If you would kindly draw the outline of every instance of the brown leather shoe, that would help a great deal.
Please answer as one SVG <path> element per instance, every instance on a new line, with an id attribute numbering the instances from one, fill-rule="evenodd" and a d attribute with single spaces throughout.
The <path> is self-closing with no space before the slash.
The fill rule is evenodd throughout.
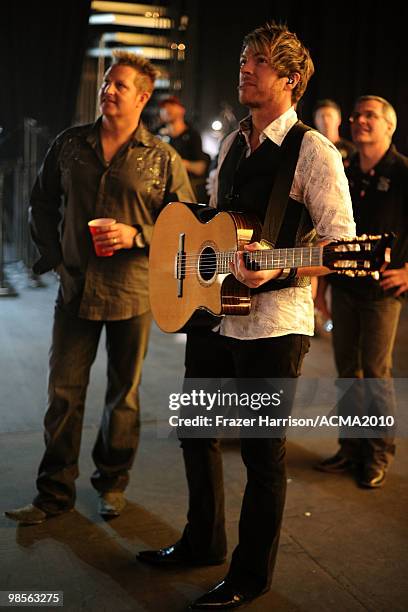
<path id="1" fill-rule="evenodd" d="M 339 473 L 347 471 L 352 469 L 353 465 L 351 461 L 342 455 L 339 450 L 335 455 L 324 460 L 319 463 L 315 466 L 315 469 L 328 473 Z"/>
<path id="2" fill-rule="evenodd" d="M 373 489 L 382 487 L 385 483 L 386 477 L 386 466 L 376 465 L 368 465 L 363 468 L 361 473 L 358 478 L 357 482 L 360 487 L 365 488 Z"/>
<path id="3" fill-rule="evenodd" d="M 48 518 L 54 515 L 50 515 L 45 512 L 32 504 L 28 504 L 27 506 L 4 512 L 5 516 L 23 525 L 34 525 L 39 524 L 43 522 Z"/>
<path id="4" fill-rule="evenodd" d="M 114 491 L 110 492 L 101 493 L 98 506 L 98 511 L 101 516 L 105 518 L 113 518 L 119 516 L 123 510 L 126 505 L 126 500 L 122 491 Z"/>

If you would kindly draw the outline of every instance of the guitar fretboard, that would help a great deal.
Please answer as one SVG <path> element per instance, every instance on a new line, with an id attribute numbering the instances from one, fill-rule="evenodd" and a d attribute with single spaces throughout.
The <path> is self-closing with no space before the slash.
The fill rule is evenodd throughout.
<path id="1" fill-rule="evenodd" d="M 306 267 L 317 267 L 323 265 L 323 248 L 318 245 L 313 247 L 301 247 L 285 249 L 268 249 L 248 252 L 248 258 L 250 263 L 255 261 L 257 269 L 264 270 L 269 270 L 283 268 Z M 217 272 L 220 274 L 226 274 L 230 272 L 229 265 L 233 258 L 236 251 L 216 252 L 217 264 Z"/>

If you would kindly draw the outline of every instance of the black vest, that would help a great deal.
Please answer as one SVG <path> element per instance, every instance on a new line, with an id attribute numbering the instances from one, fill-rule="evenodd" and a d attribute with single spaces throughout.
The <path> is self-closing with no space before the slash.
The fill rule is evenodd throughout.
<path id="1" fill-rule="evenodd" d="M 238 132 L 221 166 L 218 177 L 217 209 L 256 214 L 263 225 L 271 193 L 278 172 L 281 156 L 281 148 L 268 138 L 248 157 L 244 157 L 247 147 L 245 137 Z M 289 248 L 311 244 L 316 234 L 309 214 L 304 204 L 289 198 L 286 210 L 280 230 L 277 237 L 265 237 L 277 248 Z M 301 276 L 287 281 L 270 281 L 252 292 L 258 292 L 279 289 L 290 286 L 307 286 L 310 282 L 310 278 Z M 282 206 L 283 202 L 274 202 L 270 205 L 277 207 Z"/>

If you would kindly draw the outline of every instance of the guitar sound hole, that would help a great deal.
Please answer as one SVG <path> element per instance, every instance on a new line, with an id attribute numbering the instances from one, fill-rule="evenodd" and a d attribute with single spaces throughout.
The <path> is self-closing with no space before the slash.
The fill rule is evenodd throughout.
<path id="1" fill-rule="evenodd" d="M 213 278 L 216 273 L 217 266 L 216 255 L 215 251 L 210 247 L 206 247 L 200 255 L 199 264 L 199 273 L 201 277 L 204 281 L 209 281 Z"/>

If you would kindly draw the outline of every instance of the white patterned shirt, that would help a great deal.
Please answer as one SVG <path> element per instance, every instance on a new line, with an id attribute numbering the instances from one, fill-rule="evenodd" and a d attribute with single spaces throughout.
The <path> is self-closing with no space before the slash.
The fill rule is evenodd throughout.
<path id="1" fill-rule="evenodd" d="M 335 240 L 355 237 L 355 227 L 348 184 L 344 171 L 341 155 L 333 144 L 317 131 L 311 130 L 304 135 L 290 192 L 290 197 L 306 206 L 318 236 L 318 240 Z M 312 336 L 314 332 L 314 310 L 311 290 L 311 286 L 306 287 L 292 287 L 255 294 L 251 300 L 251 313 L 247 316 L 238 316 L 226 315 L 222 320 L 220 327 L 220 334 L 240 339 L 251 339 L 281 336 L 294 333 Z M 297 114 L 292 107 L 267 126 L 260 135 L 260 143 L 268 138 L 277 145 L 281 145 L 287 133 L 297 120 Z M 221 166 L 237 134 L 236 130 L 225 139 L 219 154 L 218 171 Z M 241 130 L 247 141 L 247 158 L 251 153 L 249 142 L 250 124 L 247 119 L 241 122 Z M 218 182 L 216 178 L 213 194 L 217 194 Z M 211 205 L 216 206 L 216 196 L 212 196 Z"/>

